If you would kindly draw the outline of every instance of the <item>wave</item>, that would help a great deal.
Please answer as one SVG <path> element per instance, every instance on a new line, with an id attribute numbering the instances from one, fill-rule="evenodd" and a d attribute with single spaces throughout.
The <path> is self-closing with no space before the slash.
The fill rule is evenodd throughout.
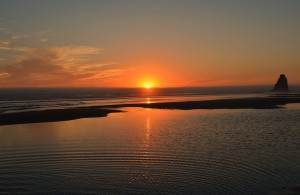
<path id="1" fill-rule="evenodd" d="M 269 94 L 271 86 L 245 86 L 243 87 L 201 87 L 179 88 L 159 88 L 150 90 L 138 88 L 57 88 L 59 89 L 51 88 L 40 88 L 36 89 L 32 88 L 14 89 L 0 89 L 0 112 L 13 112 L 25 110 L 59 108 L 77 106 L 88 104 L 89 105 L 105 105 L 129 103 L 160 102 L 171 100 L 175 101 L 180 100 L 205 100 L 222 98 L 227 97 L 237 97 L 256 94 L 257 95 Z M 295 91 L 300 91 L 298 85 L 290 88 Z"/>

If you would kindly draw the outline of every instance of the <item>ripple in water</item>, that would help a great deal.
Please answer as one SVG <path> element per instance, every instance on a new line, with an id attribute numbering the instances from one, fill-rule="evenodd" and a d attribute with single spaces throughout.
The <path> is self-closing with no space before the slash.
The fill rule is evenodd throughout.
<path id="1" fill-rule="evenodd" d="M 263 194 L 281 191 L 290 193 L 291 186 L 297 186 L 300 182 L 300 154 L 299 109 L 271 110 L 253 110 L 177 111 L 138 109 L 128 109 L 128 113 L 115 113 L 106 118 L 92 119 L 83 119 L 65 122 L 7 126 L 0 127 L 0 189 L 1 193 L 80 193 L 115 194 Z"/>

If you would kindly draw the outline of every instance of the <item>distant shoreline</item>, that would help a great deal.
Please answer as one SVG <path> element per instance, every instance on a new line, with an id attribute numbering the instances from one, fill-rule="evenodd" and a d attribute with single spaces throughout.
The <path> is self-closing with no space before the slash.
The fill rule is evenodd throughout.
<path id="1" fill-rule="evenodd" d="M 15 113 L 0 113 L 0 126 L 3 125 L 26 124 L 32 123 L 53 122 L 73 120 L 83 118 L 107 117 L 109 113 L 123 112 L 119 108 L 132 107 L 137 107 L 159 109 L 174 109 L 181 110 L 204 109 L 275 109 L 282 108 L 282 106 L 291 103 L 300 103 L 300 95 L 294 95 L 292 96 L 288 95 L 273 95 L 275 96 L 265 97 L 242 98 L 230 99 L 207 100 L 197 101 L 167 102 L 153 103 L 122 104 L 105 106 L 94 106 L 80 107 L 60 109 L 46 110 L 34 111 L 27 111 Z"/>

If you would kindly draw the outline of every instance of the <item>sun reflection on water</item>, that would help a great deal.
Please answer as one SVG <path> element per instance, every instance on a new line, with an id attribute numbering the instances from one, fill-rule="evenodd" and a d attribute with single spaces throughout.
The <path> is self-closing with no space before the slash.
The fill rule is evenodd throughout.
<path id="1" fill-rule="evenodd" d="M 145 131 L 145 146 L 150 146 L 151 136 L 151 120 L 148 116 L 146 120 Z"/>
<path id="2" fill-rule="evenodd" d="M 149 98 L 147 98 L 146 102 L 147 104 L 151 104 L 151 99 Z"/>

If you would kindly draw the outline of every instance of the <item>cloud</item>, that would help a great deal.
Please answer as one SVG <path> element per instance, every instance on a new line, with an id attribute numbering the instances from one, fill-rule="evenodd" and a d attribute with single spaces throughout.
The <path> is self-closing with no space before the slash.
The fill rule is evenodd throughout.
<path id="1" fill-rule="evenodd" d="M 4 34 L 8 32 L 6 28 L 0 27 L 0 34 Z"/>
<path id="2" fill-rule="evenodd" d="M 3 50 L 11 52 L 29 52 L 33 49 L 32 48 L 24 47 L 16 46 L 9 41 L 1 40 L 0 41 L 0 53 L 2 49 Z"/>
<path id="3" fill-rule="evenodd" d="M 6 48 L 10 47 L 10 42 L 6 41 L 4 41 L 0 40 L 0 47 L 8 47 Z"/>
<path id="4" fill-rule="evenodd" d="M 8 64 L 0 65 L 0 87 L 36 87 L 59 86 L 95 86 L 94 83 L 98 85 L 105 83 L 103 79 L 115 77 L 121 75 L 124 71 L 116 67 L 116 63 L 103 63 L 100 58 L 103 54 L 102 49 L 88 46 L 68 46 L 45 48 L 40 48 L 18 47 L 2 41 L 0 44 L 0 49 L 4 49 L 13 52 L 20 52 L 19 57 Z"/>
<path id="5" fill-rule="evenodd" d="M 199 79 L 191 80 L 186 82 L 186 85 L 191 86 L 217 86 L 230 85 L 235 82 L 238 82 L 238 80 L 234 78 L 225 79 L 221 79 L 217 78 L 219 79 Z"/>
<path id="6" fill-rule="evenodd" d="M 8 73 L 3 72 L 5 73 L 0 73 L 0 77 L 4 77 L 8 76 Z"/>
<path id="7" fill-rule="evenodd" d="M 12 39 L 18 39 L 20 37 L 16 35 L 12 35 L 11 38 Z"/>
<path id="8" fill-rule="evenodd" d="M 12 31 L 6 27 L 0 26 L 0 37 L 1 39 L 5 39 L 9 41 L 28 41 L 30 40 L 32 42 L 48 42 L 51 37 L 53 37 L 53 33 L 52 35 L 50 31 L 26 32 L 20 33 L 18 32 Z M 1 22 L 1 18 L 0 20 Z"/>
<path id="9" fill-rule="evenodd" d="M 45 38 L 43 38 L 39 40 L 41 41 L 39 42 L 47 42 L 49 40 Z"/>
<path id="10" fill-rule="evenodd" d="M 93 47 L 85 45 L 67 45 L 47 47 L 36 47 L 24 45 L 26 43 L 31 43 L 37 45 L 50 45 L 48 37 L 52 37 L 51 31 L 43 31 L 30 33 L 18 33 L 12 32 L 8 29 L 0 26 L 0 87 L 45 87 L 68 86 L 100 86 L 107 85 L 109 81 L 115 79 L 123 73 L 123 71 L 120 67 L 117 62 L 106 60 L 106 56 L 102 48 Z"/>

